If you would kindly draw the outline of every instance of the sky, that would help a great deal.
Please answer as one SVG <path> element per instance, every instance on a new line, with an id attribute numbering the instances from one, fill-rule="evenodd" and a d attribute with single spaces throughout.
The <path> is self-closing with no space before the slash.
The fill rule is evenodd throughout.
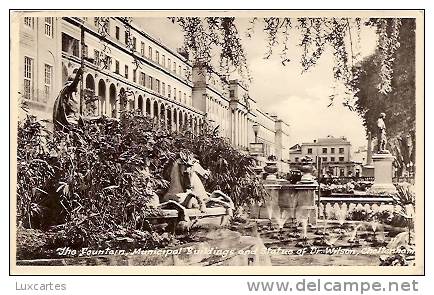
<path id="1" fill-rule="evenodd" d="M 289 47 L 289 55 L 292 61 L 283 66 L 280 61 L 278 46 L 275 53 L 270 59 L 264 59 L 266 48 L 266 39 L 260 25 L 256 25 L 252 38 L 248 38 L 244 33 L 248 27 L 250 18 L 238 18 L 236 23 L 242 38 L 242 43 L 246 51 L 249 70 L 253 79 L 249 86 L 249 95 L 257 101 L 259 107 L 266 112 L 275 114 L 290 125 L 290 142 L 291 146 L 296 143 L 311 142 L 315 139 L 331 135 L 337 137 L 345 136 L 352 144 L 352 150 L 355 151 L 360 146 L 366 145 L 365 130 L 362 124 L 362 120 L 357 113 L 348 109 L 338 100 L 332 106 L 328 107 L 330 103 L 329 96 L 333 93 L 332 88 L 335 84 L 332 71 L 334 62 L 331 50 L 326 50 L 316 66 L 312 68 L 307 72 L 302 73 L 300 62 L 300 47 L 296 44 L 298 40 L 295 31 Z M 142 25 L 143 29 L 172 48 L 182 47 L 183 42 L 183 34 L 178 25 L 171 23 L 167 18 L 135 18 L 136 22 Z M 368 29 L 363 29 L 361 33 L 361 50 L 362 57 L 372 54 L 376 46 L 376 40 L 375 31 Z"/>

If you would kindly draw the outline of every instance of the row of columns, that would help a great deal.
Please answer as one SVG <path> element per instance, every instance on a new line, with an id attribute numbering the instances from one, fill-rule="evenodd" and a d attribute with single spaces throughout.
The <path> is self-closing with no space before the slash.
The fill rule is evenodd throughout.
<path id="1" fill-rule="evenodd" d="M 198 135 L 200 127 L 203 123 L 203 119 L 198 117 L 193 114 L 187 114 L 187 113 L 157 101 L 158 100 L 146 99 L 140 95 L 132 98 L 130 94 L 127 98 L 125 109 L 128 111 L 133 109 L 139 109 L 139 97 L 142 97 L 141 110 L 143 114 L 148 114 L 153 118 L 157 117 L 163 119 L 171 129 L 173 131 L 179 131 L 186 123 L 191 124 L 191 129 Z M 86 88 L 93 91 L 99 98 L 97 102 L 97 114 L 105 114 L 111 117 L 120 118 L 120 110 L 124 110 L 121 106 L 121 101 L 119 95 L 121 89 L 125 89 L 124 87 L 120 87 L 119 92 L 114 83 L 110 83 L 108 79 L 103 80 L 99 79 L 98 83 L 88 83 L 92 85 Z M 100 83 L 104 83 L 104 86 Z M 149 105 L 149 111 L 147 108 Z"/>
<path id="2" fill-rule="evenodd" d="M 231 112 L 231 141 L 235 146 L 240 147 L 247 148 L 248 146 L 248 119 L 247 114 L 239 110 L 235 110 Z"/>
<path id="3" fill-rule="evenodd" d="M 219 128 L 222 136 L 224 136 L 230 138 L 230 133 L 229 135 L 230 130 L 229 123 L 229 107 L 226 107 L 208 96 L 206 98 L 206 110 L 208 114 L 208 118 L 213 121 L 217 125 L 219 125 Z"/>

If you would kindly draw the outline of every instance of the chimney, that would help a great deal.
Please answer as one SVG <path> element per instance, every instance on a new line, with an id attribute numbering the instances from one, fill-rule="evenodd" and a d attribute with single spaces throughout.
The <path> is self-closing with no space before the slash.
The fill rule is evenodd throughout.
<path id="1" fill-rule="evenodd" d="M 367 153 L 367 165 L 371 166 L 372 164 L 372 139 L 371 132 L 368 132 L 368 136 Z"/>

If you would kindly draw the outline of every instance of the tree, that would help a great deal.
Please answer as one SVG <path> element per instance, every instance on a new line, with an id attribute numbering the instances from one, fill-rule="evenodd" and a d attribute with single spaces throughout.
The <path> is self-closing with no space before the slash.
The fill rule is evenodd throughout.
<path id="1" fill-rule="evenodd" d="M 303 50 L 299 61 L 304 72 L 315 66 L 327 48 L 331 49 L 334 55 L 333 75 L 336 81 L 343 84 L 346 88 L 343 99 L 343 104 L 358 112 L 363 119 L 366 130 L 375 134 L 375 123 L 380 111 L 386 111 L 389 115 L 386 121 L 388 128 L 389 148 L 397 158 L 397 166 L 401 172 L 407 164 L 414 163 L 415 151 L 415 19 L 387 18 L 372 18 L 363 20 L 359 18 L 283 18 L 271 17 L 262 19 L 252 18 L 246 34 L 251 37 L 259 23 L 266 35 L 267 49 L 264 58 L 270 58 L 281 44 L 279 54 L 283 67 L 295 57 L 289 55 L 288 46 L 289 42 L 299 36 L 300 40 L 294 40 Z M 208 18 L 188 17 L 172 17 L 171 20 L 181 26 L 185 36 L 184 46 L 194 60 L 200 60 L 210 71 L 214 71 L 212 64 L 212 52 L 220 52 L 220 70 L 223 78 L 230 74 L 232 69 L 237 69 L 241 75 L 248 73 L 248 68 L 235 18 L 219 17 Z M 378 37 L 376 53 L 362 62 L 360 59 L 361 42 L 360 37 L 362 26 L 374 28 Z M 336 94 L 330 97 L 332 106 Z"/>
<path id="2" fill-rule="evenodd" d="M 355 104 L 356 110 L 362 117 L 366 131 L 376 135 L 376 121 L 380 112 L 387 113 L 386 122 L 388 137 L 388 147 L 397 158 L 397 166 L 401 173 L 405 170 L 406 165 L 415 162 L 415 88 L 415 19 L 402 19 L 402 26 L 398 38 L 400 46 L 396 51 L 394 55 L 393 74 L 391 81 L 391 91 L 387 93 L 382 93 L 377 91 L 378 84 L 381 83 L 381 65 L 382 56 L 379 50 L 369 57 L 364 60 L 360 65 L 361 70 L 359 79 L 355 85 L 358 90 Z"/>
<path id="3" fill-rule="evenodd" d="M 356 91 L 355 84 L 360 76 L 356 62 L 360 56 L 360 38 L 361 26 L 375 27 L 378 35 L 378 50 L 381 57 L 380 87 L 378 88 L 381 93 L 389 93 L 391 89 L 391 81 L 393 74 L 394 55 L 399 46 L 398 37 L 401 26 L 401 18 L 382 18 L 361 20 L 361 18 L 284 18 L 271 17 L 262 19 L 252 18 L 246 33 L 248 37 L 252 36 L 259 23 L 266 35 L 267 49 L 264 58 L 269 58 L 276 50 L 277 46 L 281 42 L 280 58 L 283 66 L 295 58 L 289 55 L 288 44 L 298 36 L 294 32 L 300 33 L 300 40 L 295 41 L 303 50 L 300 60 L 303 70 L 306 71 L 315 66 L 327 48 L 330 47 L 334 55 L 335 64 L 332 70 L 336 80 L 342 82 L 347 88 L 346 105 L 351 106 L 353 95 Z M 214 71 L 212 56 L 217 51 L 220 59 L 219 70 L 224 79 L 231 73 L 236 70 L 247 78 L 250 78 L 246 58 L 246 53 L 242 45 L 235 17 L 171 17 L 172 22 L 179 24 L 184 33 L 184 46 L 193 61 L 199 61 L 211 71 Z"/>

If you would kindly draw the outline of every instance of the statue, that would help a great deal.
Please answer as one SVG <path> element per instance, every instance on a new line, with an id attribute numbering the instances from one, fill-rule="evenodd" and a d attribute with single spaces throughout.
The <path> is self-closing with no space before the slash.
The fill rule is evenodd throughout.
<path id="1" fill-rule="evenodd" d="M 381 113 L 377 121 L 377 143 L 378 141 L 377 153 L 381 154 L 388 153 L 390 152 L 387 150 L 386 149 L 387 140 L 386 135 L 386 127 L 384 121 L 384 117 L 385 119 L 386 115 L 385 113 Z"/>
<path id="2" fill-rule="evenodd" d="M 181 151 L 179 154 L 179 158 L 175 161 L 171 169 L 170 176 L 170 186 L 163 198 L 164 202 L 175 201 L 187 209 L 196 208 L 204 213 L 208 205 L 212 206 L 216 205 L 225 207 L 230 211 L 234 209 L 234 205 L 229 196 L 218 190 L 210 194 L 206 191 L 202 182 L 199 176 L 204 178 L 208 178 L 210 174 L 210 171 L 202 167 L 197 159 L 188 151 Z"/>
<path id="3" fill-rule="evenodd" d="M 77 87 L 83 73 L 83 68 L 81 67 L 74 70 L 73 75 L 69 77 L 63 88 L 60 92 L 55 101 L 53 108 L 53 119 L 54 129 L 61 130 L 68 129 L 70 125 L 77 125 L 79 119 L 77 116 L 77 108 L 78 102 L 74 97 L 77 92 Z"/>

